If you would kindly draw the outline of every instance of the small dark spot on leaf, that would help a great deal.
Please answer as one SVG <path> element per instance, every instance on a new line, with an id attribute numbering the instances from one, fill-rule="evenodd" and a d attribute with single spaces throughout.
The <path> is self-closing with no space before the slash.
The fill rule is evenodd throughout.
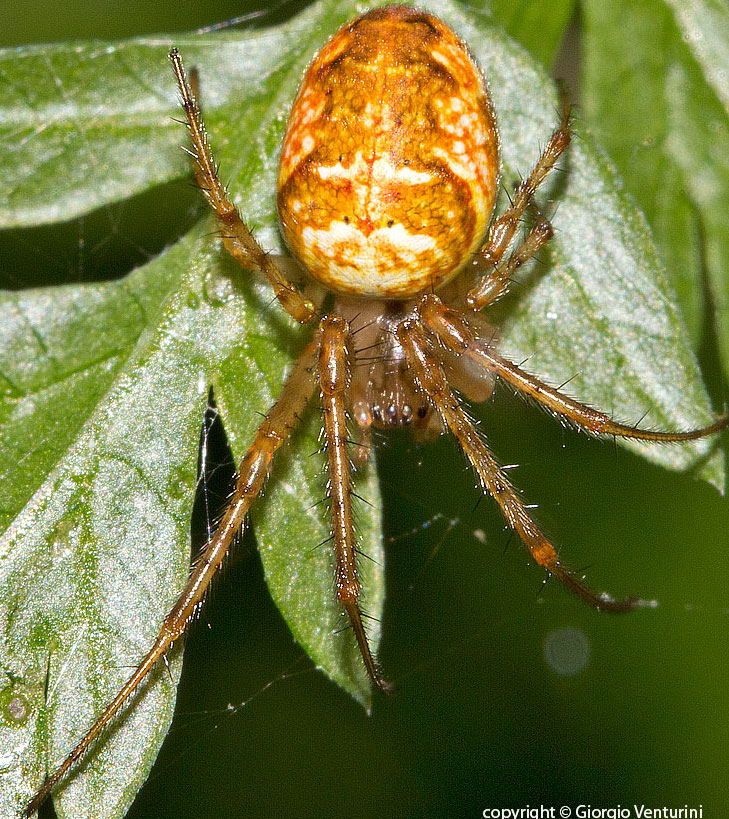
<path id="1" fill-rule="evenodd" d="M 16 726 L 24 724 L 28 718 L 31 710 L 30 703 L 26 695 L 13 686 L 10 686 L 0 693 L 0 716 L 5 723 L 11 725 Z"/>
<path id="2" fill-rule="evenodd" d="M 8 715 L 13 721 L 18 722 L 24 721 L 28 714 L 27 702 L 22 697 L 16 696 L 8 703 L 6 710 Z"/>

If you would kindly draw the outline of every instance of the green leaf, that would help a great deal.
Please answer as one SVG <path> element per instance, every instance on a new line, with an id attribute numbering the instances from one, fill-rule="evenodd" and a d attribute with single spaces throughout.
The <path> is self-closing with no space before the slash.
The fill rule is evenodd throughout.
<path id="1" fill-rule="evenodd" d="M 724 215 L 729 205 L 729 85 L 725 68 L 729 63 L 729 8 L 720 0 L 701 0 L 689 3 L 678 0 L 648 0 L 639 4 L 623 0 L 611 3 L 588 0 L 584 5 L 584 44 L 583 83 L 585 115 L 627 179 L 630 191 L 646 212 L 665 260 L 695 344 L 702 338 L 704 311 L 702 275 L 708 278 L 725 373 L 729 373 L 729 231 Z"/>
<path id="2" fill-rule="evenodd" d="M 238 453 L 258 422 L 257 408 L 266 409 L 278 390 L 294 339 L 287 327 L 261 325 L 260 315 L 270 297 L 264 289 L 244 288 L 234 282 L 235 272 L 209 249 L 207 237 L 192 236 L 122 282 L 8 295 L 6 312 L 18 318 L 3 340 L 15 349 L 39 342 L 34 373 L 25 381 L 26 361 L 6 362 L 18 395 L 5 401 L 9 429 L 28 430 L 43 454 L 30 453 L 29 461 L 10 457 L 5 476 L 21 489 L 11 501 L 13 507 L 28 502 L 2 538 L 3 639 L 0 660 L 6 681 L 23 680 L 36 719 L 2 736 L 17 749 L 19 732 L 29 744 L 24 762 L 37 782 L 46 764 L 45 743 L 52 761 L 66 753 L 147 648 L 187 574 L 190 513 L 198 432 L 207 384 L 213 382 Z M 364 703 L 370 693 L 349 634 L 336 636 L 341 616 L 332 596 L 330 554 L 314 547 L 328 535 L 325 511 L 316 505 L 324 493 L 320 461 L 310 455 L 318 449 L 316 424 L 308 424 L 306 432 L 295 437 L 296 457 L 284 455 L 264 504 L 259 536 L 270 589 L 299 641 L 323 669 Z M 121 815 L 146 775 L 171 718 L 175 687 L 160 673 L 145 696 L 61 796 L 62 811 L 74 816 Z M 382 607 L 377 507 L 359 510 L 361 548 L 379 562 L 363 566 L 369 611 Z M 34 324 L 46 310 L 62 318 L 51 333 Z M 78 341 L 82 332 L 102 340 L 91 356 Z M 377 486 L 368 479 L 361 490 L 376 505 Z M 50 691 L 47 711 L 42 709 L 46 671 Z M 76 402 L 75 415 L 63 415 L 67 401 Z M 117 324 L 117 334 L 104 337 L 104 327 Z M 19 795 L 12 793 L 5 805 L 17 805 Z"/>
<path id="3" fill-rule="evenodd" d="M 32 718 L 0 730 L 1 752 L 25 778 L 5 779 L 0 796 L 3 814 L 15 812 L 51 765 L 67 753 L 146 650 L 186 576 L 189 557 L 189 524 L 197 441 L 208 384 L 213 383 L 234 449 L 240 456 L 281 385 L 284 370 L 301 346 L 301 333 L 271 305 L 268 288 L 254 284 L 214 247 L 207 218 L 197 231 L 121 282 L 26 291 L 4 295 L 1 340 L 4 396 L 2 414 L 4 496 L 1 509 L 7 528 L 0 544 L 3 636 L 0 657 L 5 692 L 23 691 Z M 322 498 L 326 492 L 318 440 L 318 420 L 315 411 L 275 467 L 270 490 L 253 515 L 269 587 L 296 638 L 318 666 L 366 706 L 371 691 L 350 632 L 342 632 L 341 612 L 333 597 L 331 550 L 315 548 L 330 531 Z M 123 816 L 152 763 L 171 718 L 175 686 L 159 672 L 57 799 L 60 816 Z M 361 561 L 367 611 L 378 617 L 383 605 L 378 490 L 370 469 L 358 489 L 371 505 L 358 508 L 359 547 L 373 560 Z M 231 133 L 281 128 L 280 99 L 268 92 L 230 123 Z M 236 186 L 247 201 L 272 210 L 276 163 L 254 163 L 258 171 Z M 166 58 L 168 44 L 157 45 L 157 72 L 173 84 Z M 261 146 L 252 140 L 236 159 L 241 163 Z M 301 42 L 302 20 L 295 21 L 297 47 L 312 51 Z M 68 210 L 88 207 L 88 190 Z M 247 38 L 238 37 L 241 52 L 248 50 Z M 116 79 L 113 72 L 105 77 L 111 90 Z M 376 649 L 377 627 L 369 630 Z"/>
<path id="4" fill-rule="evenodd" d="M 125 42 L 109 43 L 98 42 L 42 45 L 0 52 L 0 83 L 4 91 L 0 105 L 0 142 L 7 147 L 0 158 L 0 177 L 4 182 L 0 197 L 0 227 L 33 226 L 72 218 L 189 173 L 189 159 L 178 149 L 181 143 L 180 112 L 176 89 L 165 67 L 165 53 L 172 41 L 144 38 Z M 209 38 L 178 36 L 174 40 L 190 63 L 198 66 L 203 80 L 206 116 L 221 148 L 236 136 L 230 127 L 222 136 L 214 126 L 229 116 L 221 109 L 233 102 L 239 115 L 248 115 L 257 104 L 265 107 L 280 82 L 277 72 L 307 40 L 302 36 L 307 18 L 303 17 L 291 25 L 248 39 L 248 48 L 241 50 L 239 34 Z"/>
<path id="5" fill-rule="evenodd" d="M 509 35 L 527 49 L 532 55 L 546 66 L 550 66 L 553 61 L 561 43 L 566 29 L 574 13 L 576 4 L 574 0 L 557 0 L 553 2 L 545 3 L 540 0 L 489 0 L 487 5 L 496 24 L 502 26 Z"/>
<path id="6" fill-rule="evenodd" d="M 611 162 L 579 131 L 564 160 L 565 175 L 557 174 L 541 193 L 542 202 L 550 193 L 559 205 L 552 220 L 557 234 L 550 244 L 550 269 L 533 277 L 500 307 L 502 347 L 516 360 L 528 358 L 528 367 L 556 385 L 570 379 L 569 392 L 590 404 L 612 411 L 616 417 L 635 422 L 647 413 L 645 423 L 663 429 L 688 429 L 713 421 L 701 375 L 646 222 L 626 194 Z M 537 159 L 539 149 L 554 128 L 558 101 L 552 83 L 517 46 L 494 31 L 487 37 L 475 24 L 447 17 L 470 45 L 490 81 L 502 137 L 502 158 L 507 185 L 528 172 Z M 698 474 L 718 486 L 723 486 L 724 462 L 715 440 L 705 439 L 685 446 L 657 447 L 629 441 L 626 445 L 653 461 L 679 470 L 700 463 Z"/>
<path id="7" fill-rule="evenodd" d="M 2 813 L 16 811 L 45 772 L 70 749 L 149 644 L 186 574 L 196 444 L 208 384 L 213 383 L 235 452 L 240 457 L 303 337 L 271 302 L 269 290 L 233 266 L 212 237 L 208 217 L 192 233 L 120 282 L 66 286 L 4 295 L 0 340 L 3 395 L 0 437 L 3 443 L 0 512 L 8 526 L 0 543 L 0 670 L 5 681 L 0 705 L 16 694 L 26 699 L 31 716 L 21 724 L 0 723 L 0 759 L 10 760 L 0 786 Z M 531 355 L 529 368 L 558 383 L 579 371 L 570 392 L 631 421 L 651 409 L 650 424 L 685 428 L 707 423 L 712 416 L 681 319 L 672 301 L 648 230 L 605 157 L 584 137 L 576 141 L 550 191 L 559 206 L 554 220 L 558 233 L 547 263 L 500 305 L 504 349 L 520 357 Z M 146 38 L 123 43 L 46 46 L 0 53 L 0 76 L 10 91 L 0 104 L 3 150 L 0 155 L 0 225 L 23 226 L 71 218 L 190 173 L 179 148 L 185 129 L 169 119 L 178 115 L 166 53 L 171 41 Z M 189 63 L 198 65 L 213 147 L 237 203 L 267 249 L 282 250 L 274 219 L 276 157 L 288 106 L 307 61 L 331 32 L 356 13 L 354 2 L 318 4 L 278 30 L 174 39 Z M 349 634 L 336 634 L 341 615 L 332 598 L 331 554 L 315 547 L 330 531 L 320 500 L 325 493 L 314 412 L 275 467 L 269 490 L 253 517 L 269 589 L 299 643 L 330 676 L 366 705 L 369 690 Z M 549 81 L 530 57 L 482 18 L 441 1 L 432 7 L 466 39 L 489 78 L 500 122 L 506 179 L 528 171 L 555 124 L 556 97 Z M 160 672 L 133 701 L 57 799 L 59 816 L 121 817 L 144 778 L 169 723 L 175 686 Z M 374 505 L 359 508 L 360 542 L 375 562 L 363 561 L 368 612 L 380 613 L 383 593 L 377 488 L 371 470 L 359 491 Z M 709 440 L 692 445 L 646 449 L 647 457 L 672 468 L 692 469 L 717 485 L 723 482 L 723 462 Z"/>

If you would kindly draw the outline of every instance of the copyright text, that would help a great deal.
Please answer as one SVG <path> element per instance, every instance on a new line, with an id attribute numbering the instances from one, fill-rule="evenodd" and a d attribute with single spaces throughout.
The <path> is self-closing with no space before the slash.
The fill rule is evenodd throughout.
<path id="1" fill-rule="evenodd" d="M 686 805 L 679 807 L 641 805 L 602 807 L 580 804 L 574 807 L 565 805 L 559 807 L 544 805 L 533 806 L 529 805 L 518 808 L 503 808 L 493 807 L 485 808 L 482 812 L 483 819 L 703 819 L 703 805 L 691 806 Z"/>

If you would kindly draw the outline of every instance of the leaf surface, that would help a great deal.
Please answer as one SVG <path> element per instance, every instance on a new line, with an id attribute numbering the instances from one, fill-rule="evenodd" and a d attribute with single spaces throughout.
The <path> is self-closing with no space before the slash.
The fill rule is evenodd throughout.
<path id="1" fill-rule="evenodd" d="M 216 249 L 207 217 L 195 232 L 122 281 L 4 293 L 1 348 L 3 369 L 2 466 L 6 488 L 0 509 L 7 528 L 0 545 L 3 637 L 0 658 L 7 696 L 26 696 L 31 719 L 0 730 L 3 755 L 10 761 L 0 794 L 3 814 L 18 809 L 50 763 L 62 759 L 144 653 L 188 572 L 190 516 L 198 435 L 208 384 L 213 384 L 238 457 L 278 391 L 291 358 L 302 346 L 302 332 L 279 314 L 266 288 L 253 283 Z M 275 467 L 273 480 L 260 509 L 259 540 L 270 590 L 295 636 L 316 664 L 365 705 L 371 690 L 332 592 L 332 552 L 315 547 L 329 535 L 316 410 Z M 122 816 L 152 764 L 171 717 L 175 686 L 159 672 L 57 798 L 59 816 Z M 368 612 L 379 618 L 383 594 L 379 501 L 373 469 L 362 477 L 359 492 L 368 502 L 357 509 L 359 546 L 372 560 L 361 561 Z M 279 90 L 260 97 L 229 126 L 267 135 L 282 123 Z M 269 208 L 275 181 L 275 162 L 255 163 L 256 172 L 239 181 L 238 194 Z M 82 190 L 63 215 L 70 216 L 88 207 L 90 192 Z M 173 85 L 166 59 L 167 46 L 157 45 L 158 71 Z M 245 154 L 260 151 L 260 143 L 250 140 L 235 160 L 249 170 Z M 116 181 L 124 187 L 126 169 L 119 165 Z M 248 51 L 248 38 L 239 36 L 239 50 Z M 176 124 L 178 146 L 184 139 L 184 129 Z M 280 41 L 275 39 L 276 61 L 281 62 Z M 112 89 L 117 76 L 111 70 L 106 79 Z M 122 89 L 128 71 L 118 68 Z M 377 627 L 369 630 L 376 648 Z"/>
<path id="2" fill-rule="evenodd" d="M 549 67 L 553 61 L 561 43 L 565 31 L 574 13 L 576 3 L 572 0 L 556 0 L 547 4 L 539 0 L 490 0 L 488 6 L 495 22 L 504 28 L 509 35 L 523 46 L 545 66 Z"/>
<path id="3" fill-rule="evenodd" d="M 501 345 L 515 360 L 528 359 L 524 366 L 557 385 L 570 378 L 568 393 L 634 424 L 645 415 L 646 425 L 664 429 L 686 429 L 711 423 L 713 418 L 695 358 L 647 223 L 623 189 L 622 183 L 609 159 L 579 130 L 561 165 L 566 173 L 555 175 L 540 193 L 543 203 L 551 194 L 556 210 L 552 219 L 556 234 L 546 258 L 548 269 L 518 275 L 521 285 L 499 307 Z M 500 125 L 505 182 L 508 187 L 530 171 L 555 123 L 558 100 L 551 82 L 520 48 L 494 31 L 488 37 L 470 22 L 449 18 L 470 45 L 491 83 L 491 90 Z M 664 447 L 626 442 L 652 461 L 677 469 L 688 469 L 697 464 L 699 473 L 709 481 L 723 487 L 724 461 L 714 438 L 688 444 Z"/>
<path id="4" fill-rule="evenodd" d="M 623 0 L 608 4 L 590 0 L 584 4 L 585 19 L 583 87 L 585 112 L 602 144 L 607 148 L 628 181 L 630 193 L 638 200 L 652 226 L 696 345 L 705 331 L 713 333 L 714 327 L 704 328 L 704 272 L 710 284 L 710 307 L 714 313 L 724 372 L 729 374 L 729 234 L 725 215 L 729 206 L 729 82 L 726 68 L 729 63 L 729 7 L 719 0 L 650 0 L 637 4 Z"/>

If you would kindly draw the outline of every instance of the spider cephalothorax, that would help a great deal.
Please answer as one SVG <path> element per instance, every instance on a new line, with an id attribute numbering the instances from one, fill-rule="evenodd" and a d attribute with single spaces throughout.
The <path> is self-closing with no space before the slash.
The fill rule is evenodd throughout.
<path id="1" fill-rule="evenodd" d="M 697 439 L 727 426 L 725 417 L 705 429 L 660 433 L 614 422 L 605 414 L 569 398 L 498 354 L 493 331 L 477 314 L 504 293 L 516 269 L 534 256 L 552 237 L 552 228 L 532 198 L 571 140 L 567 113 L 502 216 L 491 219 L 499 176 L 499 145 L 494 115 L 483 78 L 464 45 L 446 25 L 429 14 L 404 7 L 385 7 L 358 17 L 335 34 L 311 64 L 294 104 L 281 156 L 278 200 L 284 236 L 305 270 L 333 295 L 317 303 L 304 296 L 255 240 L 222 186 L 207 140 L 195 93 L 176 48 L 170 53 L 190 131 L 196 178 L 217 218 L 225 247 L 244 267 L 265 274 L 282 307 L 301 323 L 317 322 L 311 341 L 302 353 L 241 462 L 235 490 L 221 520 L 149 652 L 102 715 L 29 803 L 25 814 L 33 814 L 45 796 L 87 749 L 155 664 L 183 632 L 268 475 L 275 451 L 285 442 L 315 392 L 320 393 L 330 478 L 336 594 L 350 619 L 366 669 L 375 685 L 387 688 L 369 645 L 360 608 L 349 455 L 365 456 L 370 427 L 409 426 L 423 434 L 442 428 L 453 434 L 473 468 L 484 491 L 491 495 L 536 562 L 594 607 L 619 612 L 635 608 L 637 599 L 616 600 L 589 590 L 562 563 L 462 407 L 458 392 L 476 401 L 489 397 L 496 378 L 590 433 L 658 441 Z M 515 240 L 518 223 L 529 210 L 534 222 L 524 237 Z M 359 445 L 353 448 L 347 433 L 348 414 L 359 427 Z M 358 323 L 356 345 L 352 329 Z"/>

